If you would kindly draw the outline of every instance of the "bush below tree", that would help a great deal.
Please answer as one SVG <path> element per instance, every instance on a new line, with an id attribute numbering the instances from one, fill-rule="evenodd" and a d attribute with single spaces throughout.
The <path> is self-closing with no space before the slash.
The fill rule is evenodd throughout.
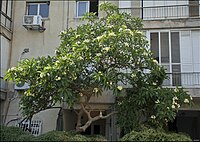
<path id="1" fill-rule="evenodd" d="M 190 137 L 185 134 L 181 133 L 166 132 L 166 131 L 160 129 L 144 128 L 143 129 L 143 130 L 136 131 L 132 131 L 124 136 L 122 137 L 120 141 L 192 141 Z"/>
<path id="2" fill-rule="evenodd" d="M 72 131 L 51 131 L 44 134 L 38 135 L 40 136 L 34 136 L 28 132 L 25 132 L 20 128 L 12 126 L 11 127 L 1 126 L 0 132 L 1 136 L 0 140 L 3 141 L 108 141 L 103 136 L 99 135 L 89 136 L 85 136 Z"/>

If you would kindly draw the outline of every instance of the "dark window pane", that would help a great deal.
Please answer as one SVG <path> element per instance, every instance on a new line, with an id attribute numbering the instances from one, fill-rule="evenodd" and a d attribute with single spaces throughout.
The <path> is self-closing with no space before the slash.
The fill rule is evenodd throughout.
<path id="1" fill-rule="evenodd" d="M 161 49 L 161 63 L 169 63 L 169 33 L 167 32 L 161 32 L 160 35 Z"/>
<path id="2" fill-rule="evenodd" d="M 49 15 L 49 5 L 47 4 L 40 4 L 40 13 L 39 13 L 44 19 L 44 17 L 48 17 Z"/>
<path id="3" fill-rule="evenodd" d="M 98 0 L 91 0 L 90 3 L 90 12 L 96 13 L 96 16 L 98 16 Z"/>
<path id="4" fill-rule="evenodd" d="M 172 32 L 171 35 L 171 43 L 172 57 L 172 63 L 180 63 L 180 46 L 179 37 L 179 33 L 177 32 Z"/>
<path id="5" fill-rule="evenodd" d="M 199 0 L 189 0 L 189 16 L 193 17 L 198 16 L 199 16 Z"/>
<path id="6" fill-rule="evenodd" d="M 180 71 L 181 73 L 181 69 L 180 65 L 172 65 L 172 80 L 173 86 L 180 86 L 181 84 L 181 76 Z"/>
<path id="7" fill-rule="evenodd" d="M 151 33 L 150 36 L 151 41 L 150 42 L 150 48 L 153 53 L 153 58 L 157 60 L 159 63 L 159 46 L 158 33 Z"/>
<path id="8" fill-rule="evenodd" d="M 29 4 L 28 7 L 28 15 L 37 15 L 38 7 L 38 5 L 36 4 Z"/>

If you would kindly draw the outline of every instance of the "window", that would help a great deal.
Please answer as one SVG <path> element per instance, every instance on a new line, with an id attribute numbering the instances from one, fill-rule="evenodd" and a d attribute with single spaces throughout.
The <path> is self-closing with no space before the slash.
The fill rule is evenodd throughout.
<path id="1" fill-rule="evenodd" d="M 91 0 L 89 1 L 77 1 L 76 9 L 77 11 L 76 10 L 76 15 L 77 17 L 81 17 L 87 12 L 95 12 L 98 17 L 98 0 Z"/>
<path id="2" fill-rule="evenodd" d="M 199 16 L 199 0 L 189 0 L 189 16 L 192 17 Z"/>
<path id="3" fill-rule="evenodd" d="M 13 4 L 13 0 L 2 0 L 4 1 L 0 1 L 1 15 L 1 25 L 10 30 L 11 30 L 12 18 Z"/>
<path id="4" fill-rule="evenodd" d="M 45 2 L 39 3 L 29 2 L 31 3 L 27 3 L 27 14 L 30 15 L 39 15 L 43 18 L 48 18 L 49 14 L 49 2 Z"/>
<path id="5" fill-rule="evenodd" d="M 169 77 L 170 77 L 170 82 L 164 82 L 165 84 L 180 85 L 181 83 L 181 74 L 180 76 L 181 71 L 180 54 L 180 43 L 179 32 L 172 32 L 164 31 L 162 32 L 154 32 L 150 33 L 150 37 L 151 41 L 150 44 L 150 48 L 153 53 L 153 58 L 157 60 L 161 66 L 162 65 L 165 68 L 167 73 L 171 73 Z"/>

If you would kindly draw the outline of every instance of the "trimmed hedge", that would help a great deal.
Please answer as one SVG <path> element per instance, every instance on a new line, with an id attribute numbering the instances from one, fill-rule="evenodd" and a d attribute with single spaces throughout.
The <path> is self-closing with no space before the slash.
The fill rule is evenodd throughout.
<path id="1" fill-rule="evenodd" d="M 77 133 L 73 131 L 67 131 L 69 132 L 61 131 L 51 131 L 44 134 L 42 134 L 38 136 L 34 136 L 29 133 L 30 132 L 24 132 L 21 128 L 10 126 L 12 127 L 1 126 L 0 135 L 1 135 L 0 140 L 3 141 L 107 141 L 104 137 L 99 135 L 91 136 L 85 136 Z"/>
<path id="2" fill-rule="evenodd" d="M 1 124 L 0 135 L 1 136 L 0 139 L 2 141 L 32 141 L 34 138 L 34 136 L 27 132 L 24 132 L 21 128 L 12 126 L 10 127 L 2 126 Z"/>
<path id="3" fill-rule="evenodd" d="M 190 137 L 185 135 L 186 134 L 180 134 L 162 131 L 161 130 L 149 129 L 145 129 L 141 131 L 133 131 L 127 134 L 123 137 L 122 136 L 121 141 L 192 141 Z"/>
<path id="4" fill-rule="evenodd" d="M 88 141 L 88 138 L 85 136 L 78 134 L 74 132 L 57 131 L 56 131 L 52 131 L 48 132 L 39 136 L 35 137 L 35 140 L 38 141 Z"/>
<path id="5" fill-rule="evenodd" d="M 88 141 L 94 141 L 92 142 L 96 141 L 101 142 L 108 141 L 104 136 L 100 135 L 89 135 L 86 137 L 90 140 Z"/>

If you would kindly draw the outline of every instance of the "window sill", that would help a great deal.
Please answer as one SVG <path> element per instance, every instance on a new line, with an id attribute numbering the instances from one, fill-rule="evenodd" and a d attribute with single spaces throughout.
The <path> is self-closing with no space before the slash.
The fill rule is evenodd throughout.
<path id="1" fill-rule="evenodd" d="M 82 16 L 80 17 L 75 17 L 72 19 L 76 20 L 80 20 L 84 17 Z M 99 15 L 96 19 L 100 19 Z"/>
<path id="2" fill-rule="evenodd" d="M 46 18 L 42 18 L 42 21 L 47 21 L 51 19 L 48 17 Z"/>

